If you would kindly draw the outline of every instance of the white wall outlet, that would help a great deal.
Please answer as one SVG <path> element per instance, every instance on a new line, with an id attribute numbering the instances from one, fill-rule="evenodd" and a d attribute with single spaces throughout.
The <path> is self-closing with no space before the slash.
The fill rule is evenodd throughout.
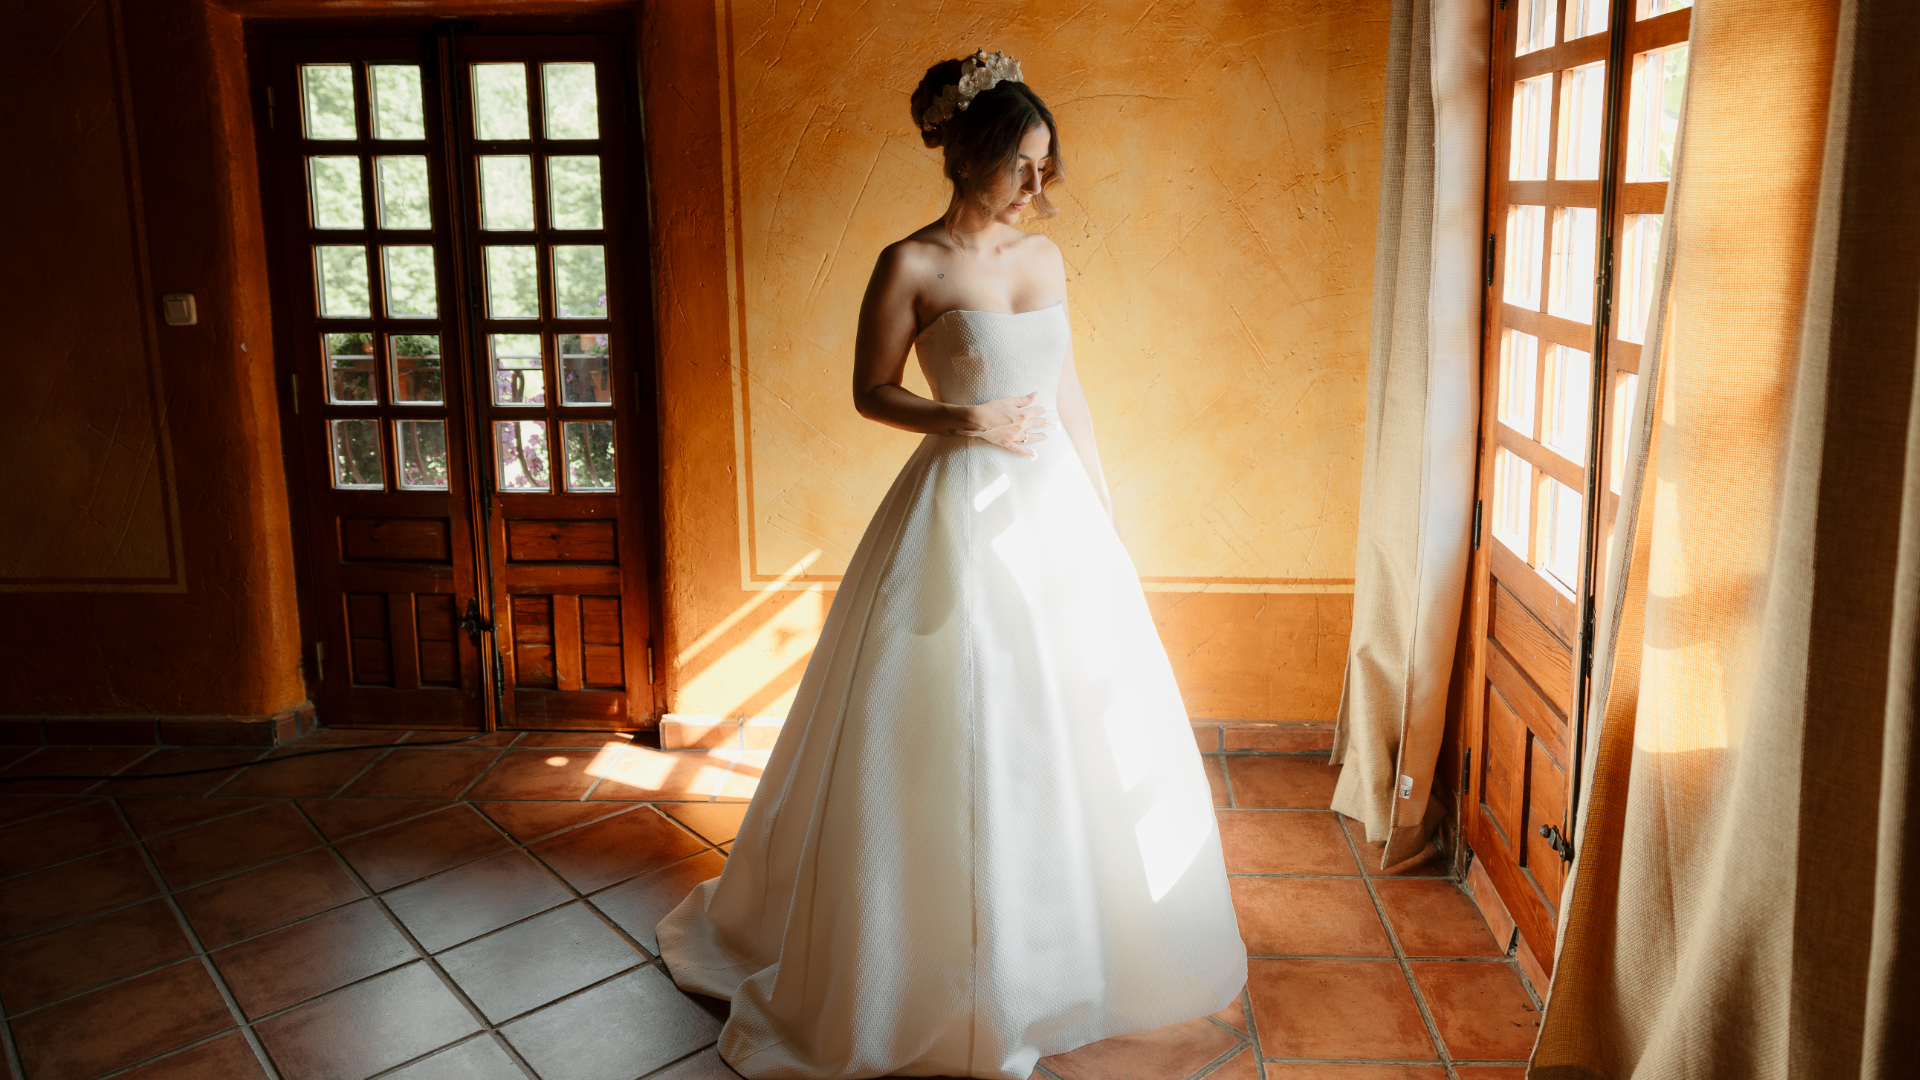
<path id="1" fill-rule="evenodd" d="M 195 325 L 197 321 L 197 311 L 194 295 L 185 293 L 165 294 L 162 298 L 165 323 L 169 325 Z"/>

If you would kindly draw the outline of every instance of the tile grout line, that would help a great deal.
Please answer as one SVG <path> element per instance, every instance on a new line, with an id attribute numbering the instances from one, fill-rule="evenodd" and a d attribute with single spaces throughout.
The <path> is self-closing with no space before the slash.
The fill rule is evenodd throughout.
<path id="1" fill-rule="evenodd" d="M 282 1080 L 281 1075 L 236 999 L 224 975 L 213 962 L 208 951 L 174 896 L 172 886 L 166 879 L 142 840 L 139 845 L 140 854 L 162 891 L 162 896 L 186 937 L 190 946 L 218 992 L 269 1080 Z M 115 813 L 130 832 L 134 832 L 132 824 L 117 800 L 109 800 Z"/>
<path id="2" fill-rule="evenodd" d="M 621 879 L 596 890 L 591 894 L 582 893 L 568 881 L 543 858 L 532 850 L 530 846 L 520 842 L 497 823 L 482 812 L 481 816 L 515 847 L 540 866 L 543 871 L 559 882 L 562 888 L 585 906 L 592 915 L 639 952 L 648 964 L 656 966 L 671 979 L 671 975 L 663 959 L 655 953 L 644 946 L 603 912 L 598 907 L 591 899 L 591 895 L 599 895 L 646 874 L 678 864 L 700 853 L 696 852 L 657 867 Z M 569 831 L 605 821 L 612 817 L 635 812 L 641 809 L 651 809 L 650 804 L 641 804 L 627 810 L 560 831 Z M 677 825 L 670 815 L 655 811 L 660 816 Z M 706 842 L 696 834 L 696 838 Z M 710 845 L 707 850 L 714 850 Z M 498 931 L 489 931 L 490 934 Z"/>
<path id="3" fill-rule="evenodd" d="M 26 1078 L 26 1072 L 12 1031 L 10 1018 L 0 1017 L 0 1050 L 3 1050 L 13 1077 Z M 4 1012 L 4 1007 L 0 1004 L 0 1012 Z"/>
<path id="4" fill-rule="evenodd" d="M 335 852 L 336 856 L 346 867 L 347 871 L 366 893 L 382 914 L 443 984 L 481 1026 L 481 1030 L 490 1033 L 497 1031 L 496 1027 L 465 991 L 444 969 L 433 954 L 426 949 L 408 927 L 393 912 L 385 900 L 344 856 Z M 512 1060 L 531 1077 L 539 1076 L 510 1042 L 503 1037 L 498 1040 L 504 1046 Z M 396 1063 L 395 1068 L 432 1055 L 456 1042 L 467 1041 L 464 1037 L 434 1048 L 406 1062 Z M 324 994 L 316 995 L 292 1006 L 286 1011 L 303 1006 L 346 987 L 339 987 Z M 368 977 L 375 978 L 406 966 L 402 964 Z M 303 809 L 296 805 L 296 810 L 319 832 Z"/>
<path id="5" fill-rule="evenodd" d="M 1403 977 L 1410 990 L 1431 1041 L 1438 1055 L 1438 1059 L 1449 1080 L 1459 1080 L 1445 1043 L 1422 992 L 1407 960 L 1396 930 L 1388 917 L 1373 878 L 1346 823 L 1335 819 L 1356 860 L 1361 866 L 1363 882 L 1388 939 Z"/>

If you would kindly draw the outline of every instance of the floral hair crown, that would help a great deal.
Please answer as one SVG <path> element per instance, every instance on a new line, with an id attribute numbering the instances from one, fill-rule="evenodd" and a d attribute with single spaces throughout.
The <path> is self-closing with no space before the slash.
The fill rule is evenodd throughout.
<path id="1" fill-rule="evenodd" d="M 929 105 L 920 123 L 921 131 L 930 131 L 943 125 L 959 112 L 966 110 L 977 95 L 1003 82 L 1023 82 L 1020 64 L 1002 52 L 989 53 L 984 50 L 979 50 L 963 62 L 958 83 L 945 86 L 938 97 Z"/>

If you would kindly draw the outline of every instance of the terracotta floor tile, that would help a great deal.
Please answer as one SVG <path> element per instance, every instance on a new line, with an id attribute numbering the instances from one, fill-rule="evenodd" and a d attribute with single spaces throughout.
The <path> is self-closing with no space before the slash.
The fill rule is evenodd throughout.
<path id="1" fill-rule="evenodd" d="M 1241 999 L 1236 999 L 1233 1003 L 1213 1015 L 1215 1019 L 1219 1020 L 1244 1033 L 1248 1030 L 1243 1003 Z M 1245 993 L 1243 989 L 1242 998 Z"/>
<path id="2" fill-rule="evenodd" d="M 439 963 L 491 1021 L 498 1024 L 646 961 L 644 957 L 582 904 L 573 903 L 472 941 L 438 956 Z"/>
<path id="3" fill-rule="evenodd" d="M 115 1080 L 265 1080 L 266 1076 L 253 1049 L 239 1032 L 235 1032 L 179 1052 L 118 1076 Z"/>
<path id="4" fill-rule="evenodd" d="M 265 748 L 166 748 L 158 750 L 123 771 L 120 775 L 130 777 L 166 772 L 187 771 L 250 762 L 265 752 Z M 227 771 L 169 778 L 142 780 L 133 779 L 109 781 L 94 789 L 94 794 L 124 796 L 200 796 L 233 778 Z"/>
<path id="5" fill-rule="evenodd" d="M 1213 804 L 1217 807 L 1226 807 L 1231 805 L 1222 764 L 1222 758 L 1218 755 L 1202 755 L 1203 767 L 1207 777 Z"/>
<path id="6" fill-rule="evenodd" d="M 1261 956 L 1362 956 L 1392 958 L 1393 950 L 1362 878 L 1284 878 L 1234 877 L 1229 879 L 1235 911 L 1249 954 Z"/>
<path id="7" fill-rule="evenodd" d="M 184 797 L 160 798 L 123 798 L 117 801 L 136 833 L 143 838 L 150 838 L 193 825 L 232 815 L 269 804 L 270 800 Z"/>
<path id="8" fill-rule="evenodd" d="M 35 1080 L 82 1080 L 115 1070 L 211 1036 L 234 1026 L 233 1018 L 202 962 L 196 958 L 115 984 L 9 1021 L 27 1075 Z M 87 1032 L 86 1038 L 74 1038 L 76 1032 Z"/>
<path id="9" fill-rule="evenodd" d="M 287 758 L 295 750 L 290 748 L 276 753 L 259 763 L 246 769 L 215 790 L 221 796 L 254 796 L 300 798 L 323 798 L 333 794 L 363 771 L 386 751 L 380 748 L 330 753 L 318 756 Z"/>
<path id="10" fill-rule="evenodd" d="M 532 844 L 528 849 L 582 893 L 591 893 L 626 878 L 666 865 L 701 849 L 701 843 L 648 807 L 642 807 Z"/>
<path id="11" fill-rule="evenodd" d="M 515 745 L 519 749 L 543 749 L 547 748 L 599 750 L 609 746 L 623 746 L 633 743 L 632 735 L 623 733 L 582 731 L 574 732 L 530 731 Z"/>
<path id="12" fill-rule="evenodd" d="M 285 1080 L 331 1080 L 371 1076 L 476 1032 L 481 1025 L 424 962 L 412 964 L 348 987 L 254 1026 Z"/>
<path id="13" fill-rule="evenodd" d="M 1411 1061 L 1438 1060 L 1422 1019 L 1399 965 L 1391 961 L 1345 960 L 1260 960 L 1250 961 L 1249 989 L 1262 1051 L 1267 1057 L 1292 1058 L 1381 1059 Z"/>
<path id="14" fill-rule="evenodd" d="M 722 801 L 743 801 L 752 799 L 771 754 L 770 749 L 736 751 L 728 750 L 713 751 L 714 755 L 734 758 L 731 771 L 720 788 L 716 792 L 716 798 Z"/>
<path id="15" fill-rule="evenodd" d="M 174 832 L 146 841 L 146 846 L 165 879 L 175 888 L 179 889 L 317 846 L 322 841 L 291 804 L 273 803 L 255 810 Z"/>
<path id="16" fill-rule="evenodd" d="M 1326 758 L 1319 756 L 1228 756 L 1224 759 L 1235 807 L 1259 807 L 1310 809 L 1326 809 L 1330 804 L 1340 770 L 1327 764 Z"/>
<path id="17" fill-rule="evenodd" d="M 736 1072 L 721 1059 L 716 1048 L 711 1048 L 656 1076 L 653 1080 L 741 1080 L 740 1074 Z"/>
<path id="18" fill-rule="evenodd" d="M 423 738 L 431 738 L 436 733 L 413 731 L 402 729 L 349 728 L 329 728 L 319 729 L 284 747 L 288 751 L 302 751 L 343 745 L 366 746 L 382 746 L 397 743 L 411 735 Z"/>
<path id="19" fill-rule="evenodd" d="M 10 1013 L 24 1012 L 190 956 L 193 950 L 166 901 L 156 899 L 0 946 L 0 995 Z"/>
<path id="20" fill-rule="evenodd" d="M 439 800 L 349 800 L 318 799 L 300 801 L 301 808 L 328 839 L 336 841 L 447 807 L 447 802 Z"/>
<path id="21" fill-rule="evenodd" d="M 706 851 L 643 875 L 592 896 L 590 901 L 625 931 L 649 949 L 658 952 L 655 929 L 659 921 L 685 898 L 699 884 L 720 875 L 726 861 L 719 855 Z"/>
<path id="22" fill-rule="evenodd" d="M 1226 867 L 1229 873 L 1277 873 L 1359 875 L 1359 868 L 1332 812 L 1221 809 L 1216 811 Z"/>
<path id="23" fill-rule="evenodd" d="M 757 753 L 753 751 L 698 751 L 666 752 L 642 746 L 630 746 L 603 769 L 605 777 L 589 796 L 595 800 L 649 800 L 704 801 L 719 793 L 726 785 L 737 760 Z"/>
<path id="24" fill-rule="evenodd" d="M 605 759 L 597 751 L 552 749 L 532 750 L 515 749 L 505 752 L 489 772 L 468 790 L 466 797 L 472 800 L 524 799 L 578 800 L 599 778 L 590 768 L 603 769 L 616 751 L 608 751 Z"/>
<path id="25" fill-rule="evenodd" d="M 438 952 L 569 901 L 573 897 L 543 866 L 518 849 L 505 851 L 386 893 L 385 902 L 428 952 Z"/>
<path id="26" fill-rule="evenodd" d="M 503 730 L 485 734 L 473 739 L 455 744 L 459 748 L 503 749 L 518 744 L 525 732 L 513 730 Z M 416 730 L 400 745 L 409 746 L 414 744 L 437 741 L 444 737 L 454 737 L 457 733 L 420 730 Z"/>
<path id="27" fill-rule="evenodd" d="M 1145 1032 L 1105 1039 L 1062 1055 L 1042 1058 L 1040 1063 L 1064 1080 L 1181 1080 L 1240 1044 L 1239 1039 L 1203 1017 Z"/>
<path id="28" fill-rule="evenodd" d="M 1210 1073 L 1206 1074 L 1206 1080 L 1260 1080 L 1260 1066 L 1257 1055 L 1251 1048 L 1240 1053 Z"/>
<path id="29" fill-rule="evenodd" d="M 53 746 L 46 747 L 1 769 L 0 776 L 114 774 L 155 751 L 154 746 L 118 746 L 96 747 Z M 95 780 L 44 781 L 9 782 L 5 785 L 11 794 L 79 794 L 102 782 Z"/>
<path id="30" fill-rule="evenodd" d="M 525 1080 L 525 1075 L 494 1035 L 482 1034 L 448 1048 L 397 1071 L 387 1074 L 381 1080 Z"/>
<path id="31" fill-rule="evenodd" d="M 409 749 L 402 747 L 394 750 L 340 793 L 340 798 L 405 799 L 450 799 L 459 796 L 502 752 L 490 749 L 440 748 Z"/>
<path id="32" fill-rule="evenodd" d="M 670 803 L 659 806 L 661 810 L 711 843 L 718 844 L 730 842 L 735 838 L 745 814 L 747 805 L 735 803 Z"/>
<path id="33" fill-rule="evenodd" d="M 91 801 L 67 810 L 0 829 L 0 876 L 6 876 L 53 865 L 92 854 L 130 842 L 133 838 L 107 801 Z"/>
<path id="34" fill-rule="evenodd" d="M 0 789 L 0 825 L 49 814 L 59 810 L 69 809 L 88 801 L 83 797 L 39 795 L 22 795 Z"/>
<path id="35" fill-rule="evenodd" d="M 1405 953 L 1411 957 L 1500 957 L 1505 954 L 1468 894 L 1448 879 L 1382 879 L 1374 883 L 1384 908 Z"/>
<path id="36" fill-rule="evenodd" d="M 645 967 L 511 1023 L 500 1030 L 543 1080 L 618 1080 L 646 1074 L 715 1040 L 721 1023 L 681 994 L 666 976 L 653 967 Z M 622 1023 L 608 1024 L 607 1017 L 622 1017 Z"/>
<path id="37" fill-rule="evenodd" d="M 442 811 L 341 842 L 335 846 L 377 893 L 509 847 L 509 841 L 467 804 L 457 804 Z"/>
<path id="38" fill-rule="evenodd" d="M 1366 841 L 1365 828 L 1360 822 L 1343 817 L 1341 822 L 1359 850 L 1362 864 L 1368 876 L 1421 877 L 1447 877 L 1448 869 L 1445 856 L 1430 842 L 1417 854 L 1389 867 L 1382 867 L 1381 862 L 1386 843 Z"/>
<path id="39" fill-rule="evenodd" d="M 1460 962 L 1428 961 L 1409 964 L 1451 1057 L 1470 1060 L 1523 1061 L 1530 1056 L 1541 1018 L 1512 968 L 1504 962 Z"/>
<path id="40" fill-rule="evenodd" d="M 610 802 L 578 802 L 503 801 L 475 803 L 477 807 L 520 842 L 526 843 L 560 830 L 603 818 L 635 805 Z"/>
<path id="41" fill-rule="evenodd" d="M 0 940 L 6 940 L 82 918 L 156 894 L 160 888 L 136 847 L 125 846 L 0 883 Z"/>
<path id="42" fill-rule="evenodd" d="M 1455 1071 L 1460 1080 L 1525 1080 L 1527 1068 L 1523 1065 L 1511 1066 L 1456 1066 Z"/>
<path id="43" fill-rule="evenodd" d="M 211 953 L 245 1015 L 253 1018 L 281 1010 L 413 960 L 419 954 L 371 899 L 365 899 Z"/>
<path id="44" fill-rule="evenodd" d="M 1331 1063 L 1310 1063 L 1306 1065 L 1268 1061 L 1267 1066 L 1267 1080 L 1446 1080 L 1446 1068 L 1441 1065 L 1335 1065 Z M 1461 1071 L 1461 1080 L 1465 1080 L 1466 1073 Z"/>
<path id="45" fill-rule="evenodd" d="M 177 892 L 174 896 L 206 949 L 217 949 L 231 943 L 346 904 L 361 898 L 365 893 L 332 852 L 316 849 L 197 887 Z"/>

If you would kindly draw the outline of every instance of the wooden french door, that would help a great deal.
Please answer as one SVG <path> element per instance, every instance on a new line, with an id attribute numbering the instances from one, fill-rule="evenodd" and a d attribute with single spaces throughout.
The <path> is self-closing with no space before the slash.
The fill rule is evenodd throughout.
<path id="1" fill-rule="evenodd" d="M 1471 677 L 1464 735 L 1470 759 L 1466 837 L 1536 960 L 1549 971 L 1570 845 L 1590 651 L 1592 606 L 1618 500 L 1620 458 L 1651 298 L 1672 149 L 1685 73 L 1690 12 L 1682 0 L 1498 0 L 1493 28 L 1482 430 L 1473 587 Z"/>
<path id="2" fill-rule="evenodd" d="M 261 163 L 276 233 L 275 326 L 305 495 L 312 667 L 321 715 L 333 726 L 621 728 L 645 724 L 652 712 L 646 515 L 652 427 L 643 223 L 631 213 L 626 42 L 617 35 L 558 36 L 427 33 L 387 38 L 298 38 L 269 41 Z"/>

